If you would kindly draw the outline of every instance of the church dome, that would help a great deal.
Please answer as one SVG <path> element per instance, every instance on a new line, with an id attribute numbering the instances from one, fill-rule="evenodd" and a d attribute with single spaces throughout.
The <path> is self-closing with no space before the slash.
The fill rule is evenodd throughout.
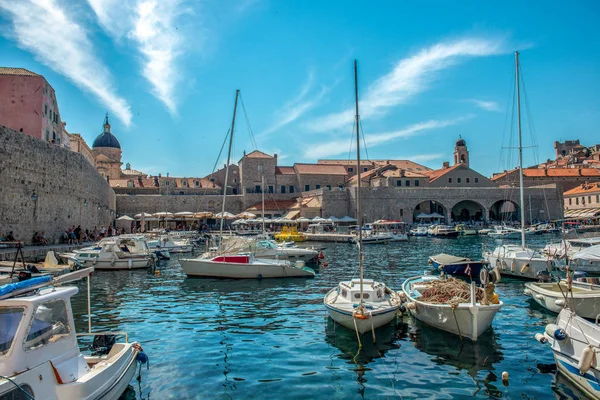
<path id="1" fill-rule="evenodd" d="M 108 121 L 108 113 L 105 119 L 104 128 L 104 132 L 101 134 L 94 140 L 92 148 L 98 148 L 100 147 L 121 149 L 120 144 L 116 137 L 109 131 L 111 126 Z"/>
<path id="2" fill-rule="evenodd" d="M 456 146 L 466 146 L 466 143 L 464 139 L 460 138 L 459 139 L 458 141 L 457 139 Z"/>

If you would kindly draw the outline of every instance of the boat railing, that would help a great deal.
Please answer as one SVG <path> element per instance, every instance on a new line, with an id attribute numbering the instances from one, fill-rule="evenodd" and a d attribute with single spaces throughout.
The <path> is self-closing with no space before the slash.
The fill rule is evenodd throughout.
<path id="1" fill-rule="evenodd" d="M 97 332 L 81 333 L 77 333 L 76 335 L 77 337 L 94 336 L 98 336 L 117 335 L 121 335 L 125 337 L 125 342 L 128 343 L 128 332 L 124 331 L 104 331 L 102 332 Z"/>

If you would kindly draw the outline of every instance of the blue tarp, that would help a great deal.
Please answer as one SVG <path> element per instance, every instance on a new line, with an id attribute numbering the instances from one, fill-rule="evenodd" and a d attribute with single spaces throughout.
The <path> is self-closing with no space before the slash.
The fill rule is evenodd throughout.
<path id="1" fill-rule="evenodd" d="M 13 292 L 18 291 L 42 284 L 51 281 L 52 277 L 49 275 L 43 276 L 29 279 L 24 281 L 4 285 L 0 286 L 0 297 L 4 296 Z"/>

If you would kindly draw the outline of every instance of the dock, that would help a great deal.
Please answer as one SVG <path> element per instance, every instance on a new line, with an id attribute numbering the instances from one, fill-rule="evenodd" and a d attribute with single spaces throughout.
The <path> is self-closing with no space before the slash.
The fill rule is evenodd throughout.
<path id="1" fill-rule="evenodd" d="M 55 253 L 60 253 L 69 252 L 84 247 L 94 245 L 90 242 L 79 245 L 72 245 L 66 244 L 26 246 L 21 247 L 24 259 L 27 262 L 37 262 L 45 259 L 47 252 L 52 251 Z M 8 247 L 0 247 L 0 261 L 8 261 L 13 262 L 18 251 L 18 247 L 14 246 Z M 21 259 L 19 255 L 17 263 L 21 262 Z M 0 242 L 1 246 L 3 242 Z"/>
<path id="2" fill-rule="evenodd" d="M 307 241 L 330 242 L 336 242 L 353 243 L 356 237 L 356 236 L 349 234 L 324 233 L 302 233 L 307 237 Z"/>

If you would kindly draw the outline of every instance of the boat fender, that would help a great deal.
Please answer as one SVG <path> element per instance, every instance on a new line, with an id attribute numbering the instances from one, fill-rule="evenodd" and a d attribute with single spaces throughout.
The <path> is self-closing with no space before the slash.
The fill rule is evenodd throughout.
<path id="1" fill-rule="evenodd" d="M 522 275 L 523 274 L 529 272 L 530 268 L 529 264 L 525 264 L 521 269 L 520 271 Z"/>
<path id="2" fill-rule="evenodd" d="M 407 308 L 403 305 L 401 305 L 399 309 L 401 312 L 401 313 L 405 313 L 407 310 Z"/>
<path id="3" fill-rule="evenodd" d="M 510 267 L 511 272 L 515 272 L 517 268 L 517 264 L 515 260 L 513 260 Z"/>
<path id="4" fill-rule="evenodd" d="M 535 339 L 540 343 L 544 344 L 548 341 L 544 334 L 539 333 L 535 335 Z"/>
<path id="5" fill-rule="evenodd" d="M 495 283 L 497 283 L 501 281 L 501 276 L 500 269 L 497 265 L 493 270 L 494 275 L 495 273 L 496 278 L 494 282 Z"/>
<path id="6" fill-rule="evenodd" d="M 536 294 L 534 297 L 539 300 L 543 300 L 544 298 L 544 296 L 540 294 Z"/>
<path id="7" fill-rule="evenodd" d="M 115 264 L 115 260 L 113 260 L 115 259 L 111 260 L 111 266 L 114 266 Z"/>
<path id="8" fill-rule="evenodd" d="M 565 303 L 563 299 L 557 299 L 559 300 L 555 300 L 555 305 L 562 307 L 566 304 Z"/>
<path id="9" fill-rule="evenodd" d="M 132 259 L 129 259 L 128 261 L 128 265 L 129 269 L 132 269 L 132 265 L 133 265 Z"/>
<path id="10" fill-rule="evenodd" d="M 262 274 L 258 274 L 257 278 L 258 280 L 262 280 L 263 276 L 262 278 Z"/>
<path id="11" fill-rule="evenodd" d="M 564 329 L 560 328 L 558 325 L 554 324 L 548 324 L 546 327 L 545 331 L 547 335 L 560 341 L 565 340 L 568 336 Z"/>
<path id="12" fill-rule="evenodd" d="M 318 257 L 319 260 L 323 260 L 324 258 L 324 256 L 322 252 L 319 252 Z"/>
<path id="13" fill-rule="evenodd" d="M 148 364 L 147 366 L 149 369 L 149 358 L 145 352 L 144 352 L 142 347 L 139 343 L 135 342 L 133 344 L 132 342 L 132 347 L 138 351 L 138 354 L 136 355 L 136 359 L 139 363 L 144 364 Z"/>
<path id="14" fill-rule="evenodd" d="M 323 267 L 327 267 L 328 266 L 328 262 L 323 262 Z"/>
<path id="15" fill-rule="evenodd" d="M 505 372 L 502 372 L 502 381 L 504 386 L 508 386 L 508 383 L 509 375 L 507 371 L 503 371 Z"/>
<path id="16" fill-rule="evenodd" d="M 591 346 L 587 346 L 582 352 L 578 365 L 580 375 L 584 375 L 595 363 L 595 354 L 594 350 Z"/>
<path id="17" fill-rule="evenodd" d="M 489 282 L 489 274 L 487 270 L 483 268 L 480 271 L 480 281 L 484 286 L 488 284 Z"/>
<path id="18" fill-rule="evenodd" d="M 501 267 L 503 271 L 508 269 L 508 265 L 507 264 L 503 259 L 500 263 Z"/>
<path id="19" fill-rule="evenodd" d="M 411 310 L 415 310 L 416 308 L 416 304 L 413 302 L 410 302 L 406 303 L 406 309 Z"/>
<path id="20" fill-rule="evenodd" d="M 526 288 L 525 290 L 524 288 L 523 294 L 528 295 L 526 296 L 531 296 L 531 292 L 530 290 Z"/>

